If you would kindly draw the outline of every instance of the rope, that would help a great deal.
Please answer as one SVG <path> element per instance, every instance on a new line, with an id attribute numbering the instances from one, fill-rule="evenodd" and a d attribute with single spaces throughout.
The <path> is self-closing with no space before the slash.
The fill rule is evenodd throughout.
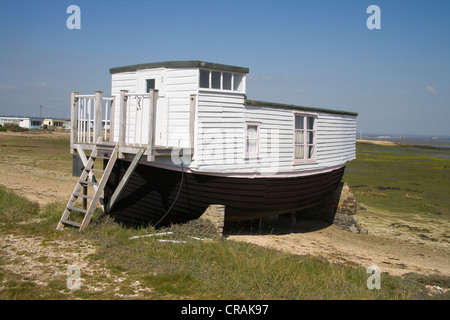
<path id="1" fill-rule="evenodd" d="M 166 217 L 173 207 L 177 200 L 181 190 L 183 184 L 184 176 L 183 162 L 181 162 L 181 180 L 179 189 L 177 194 L 172 204 L 165 214 L 163 216 L 154 226 L 155 227 Z"/>

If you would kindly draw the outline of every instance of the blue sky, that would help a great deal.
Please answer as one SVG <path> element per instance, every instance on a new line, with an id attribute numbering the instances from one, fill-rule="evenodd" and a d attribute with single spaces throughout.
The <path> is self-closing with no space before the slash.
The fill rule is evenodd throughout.
<path id="1" fill-rule="evenodd" d="M 175 60 L 200 60 L 247 67 L 251 70 L 247 82 L 247 96 L 251 99 L 359 112 L 357 133 L 408 134 L 450 135 L 450 1 L 442 0 L 417 1 L 344 0 L 274 1 L 197 1 L 193 0 L 137 1 L 112 0 L 106 1 L 56 1 L 2 1 L 0 15 L 0 115 L 39 115 L 39 106 L 43 105 L 44 116 L 68 116 L 70 90 L 88 94 L 100 89 L 109 95 L 111 78 L 108 68 L 140 63 Z M 81 30 L 71 30 L 66 27 L 67 7 L 74 4 L 81 8 Z M 368 30 L 366 20 L 371 16 L 365 12 L 369 5 L 378 5 L 381 11 L 381 30 Z"/>

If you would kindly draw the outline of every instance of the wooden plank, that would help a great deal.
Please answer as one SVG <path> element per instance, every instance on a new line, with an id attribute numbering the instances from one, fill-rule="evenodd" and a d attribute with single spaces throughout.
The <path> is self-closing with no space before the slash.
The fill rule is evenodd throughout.
<path id="1" fill-rule="evenodd" d="M 127 105 L 127 98 L 126 94 L 128 93 L 128 90 L 121 90 L 120 93 L 120 105 L 119 128 L 119 138 L 118 142 L 119 144 L 119 148 L 125 146 L 126 132 L 126 127 Z M 124 158 L 124 157 L 123 153 L 119 151 L 119 158 Z"/>
<path id="2" fill-rule="evenodd" d="M 133 160 L 114 192 L 111 198 L 106 207 L 106 212 L 110 212 L 116 201 L 123 190 L 124 187 L 133 173 L 136 167 L 144 152 L 144 148 L 138 151 Z"/>
<path id="3" fill-rule="evenodd" d="M 86 214 L 87 212 L 87 210 L 85 209 L 75 207 L 71 206 L 68 206 L 67 209 L 71 211 L 75 211 L 80 212 Z"/>
<path id="4" fill-rule="evenodd" d="M 110 136 L 109 141 L 114 141 L 115 120 L 115 99 L 116 101 L 115 97 L 112 98 L 114 98 L 111 102 L 110 111 Z"/>
<path id="5" fill-rule="evenodd" d="M 93 199 L 93 197 L 91 196 L 80 193 L 74 193 L 75 198 L 76 197 L 80 197 L 88 199 Z"/>
<path id="6" fill-rule="evenodd" d="M 95 93 L 94 108 L 94 124 L 93 141 L 98 141 L 99 138 L 101 138 L 102 128 L 102 108 L 103 96 L 101 91 L 96 91 Z"/>
<path id="7" fill-rule="evenodd" d="M 194 136 L 195 130 L 195 119 L 196 99 L 196 95 L 191 95 L 190 98 L 190 103 L 189 122 L 189 144 L 191 149 L 194 149 L 194 145 L 195 141 L 194 142 L 195 134 Z"/>
<path id="8" fill-rule="evenodd" d="M 60 223 L 65 224 L 72 225 L 72 226 L 80 228 L 81 226 L 81 224 L 70 220 L 65 219 L 60 221 L 62 222 Z"/>
<path id="9" fill-rule="evenodd" d="M 78 95 L 78 92 L 71 92 L 71 121 L 70 142 L 70 153 L 73 154 L 74 152 L 74 144 L 78 143 L 77 138 L 78 133 L 77 124 L 77 106 L 78 98 L 76 98 L 76 95 Z"/>
<path id="10" fill-rule="evenodd" d="M 149 112 L 149 120 L 148 127 L 149 125 L 148 136 L 148 146 L 147 161 L 153 161 L 155 160 L 153 152 L 155 146 L 156 124 L 156 115 L 158 95 L 158 90 L 149 90 L 150 107 Z"/>

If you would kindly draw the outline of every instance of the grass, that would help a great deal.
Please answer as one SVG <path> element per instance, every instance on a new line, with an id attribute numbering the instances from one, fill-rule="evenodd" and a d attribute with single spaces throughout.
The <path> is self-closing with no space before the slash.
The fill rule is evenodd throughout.
<path id="1" fill-rule="evenodd" d="M 68 134 L 57 133 L 31 130 L 30 132 L 8 134 L 2 133 L 0 143 L 0 153 L 8 155 L 8 157 L 0 157 L 0 165 L 5 166 L 18 165 L 28 170 L 46 170 L 50 176 L 56 173 L 62 173 L 71 172 L 72 164 L 72 156 L 69 151 L 70 141 Z"/>
<path id="2" fill-rule="evenodd" d="M 422 279 L 412 277 L 407 279 L 381 274 L 382 290 L 368 290 L 366 284 L 368 276 L 364 269 L 333 264 L 315 257 L 292 255 L 241 242 L 223 241 L 215 235 L 211 226 L 205 222 L 197 221 L 157 230 L 151 227 L 136 229 L 124 228 L 109 219 L 97 218 L 84 234 L 71 229 L 56 233 L 54 229 L 63 205 L 54 203 L 38 211 L 34 205 L 4 188 L 0 188 L 0 199 L 9 199 L 7 203 L 1 203 L 6 210 L 2 210 L 0 214 L 4 223 L 1 230 L 2 235 L 13 233 L 17 235 L 42 238 L 40 247 L 56 251 L 62 241 L 88 242 L 94 245 L 96 251 L 85 258 L 92 265 L 98 264 L 98 270 L 104 269 L 116 277 L 127 277 L 127 281 L 109 283 L 108 290 L 101 290 L 101 283 L 113 282 L 110 277 L 100 274 L 84 274 L 81 290 L 71 291 L 66 288 L 67 274 L 56 275 L 44 285 L 37 283 L 36 276 L 23 277 L 2 267 L 10 262 L 3 253 L 0 261 L 1 299 L 119 299 L 120 295 L 133 294 L 131 283 L 139 283 L 139 287 L 149 289 L 139 298 L 152 299 L 325 299 L 403 299 L 428 298 Z M 56 263 L 54 258 L 44 255 L 31 255 L 32 262 L 44 264 Z M 14 217 L 4 217 L 4 212 L 17 212 L 19 207 L 27 210 L 32 207 L 32 214 Z M 170 235 L 130 239 L 131 236 L 152 234 L 171 231 Z M 176 239 L 186 243 L 159 242 L 160 239 Z M 71 263 L 61 258 L 60 264 L 63 271 Z M 31 218 L 40 218 L 36 223 L 23 223 Z M 193 235 L 207 240 L 192 239 Z"/>
<path id="3" fill-rule="evenodd" d="M 348 164 L 345 175 L 343 180 L 348 182 L 359 202 L 367 206 L 388 212 L 425 215 L 450 220 L 450 183 L 450 150 L 410 146 L 385 146 L 359 142 L 356 146 L 357 159 Z"/>
<path id="4" fill-rule="evenodd" d="M 0 185 L 0 223 L 5 223 L 3 224 L 9 225 L 29 219 L 36 216 L 39 210 L 37 204 L 30 202 L 26 198 L 22 197 L 16 195 L 16 193 Z"/>

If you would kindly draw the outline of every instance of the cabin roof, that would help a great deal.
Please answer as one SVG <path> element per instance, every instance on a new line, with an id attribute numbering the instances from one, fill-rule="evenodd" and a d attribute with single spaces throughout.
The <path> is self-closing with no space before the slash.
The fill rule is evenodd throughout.
<path id="1" fill-rule="evenodd" d="M 119 67 L 111 68 L 110 71 L 111 74 L 134 71 L 145 69 L 160 68 L 203 68 L 215 70 L 225 71 L 239 73 L 249 73 L 249 69 L 247 68 L 208 62 L 195 60 L 188 61 L 172 61 L 158 62 L 139 64 Z"/>
<path id="2" fill-rule="evenodd" d="M 329 109 L 310 107 L 288 104 L 277 103 L 246 99 L 245 101 L 245 105 L 250 106 L 255 106 L 268 107 L 275 108 L 288 109 L 292 110 L 293 109 L 301 111 L 312 112 L 321 112 L 333 114 L 343 115 L 358 116 L 358 114 L 359 113 L 346 111 Z"/>

